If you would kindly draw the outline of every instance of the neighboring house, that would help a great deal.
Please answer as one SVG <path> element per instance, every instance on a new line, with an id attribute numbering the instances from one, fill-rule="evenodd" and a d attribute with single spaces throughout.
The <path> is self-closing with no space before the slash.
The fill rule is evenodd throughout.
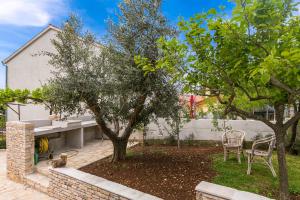
<path id="1" fill-rule="evenodd" d="M 6 87 L 13 89 L 27 89 L 32 90 L 40 87 L 47 82 L 47 81 L 51 76 L 51 72 L 52 68 L 49 63 L 48 65 L 49 57 L 42 55 L 36 55 L 43 51 L 52 52 L 56 51 L 50 40 L 55 39 L 57 32 L 61 30 L 52 25 L 48 25 L 48 26 L 24 45 L 17 50 L 3 61 L 2 62 L 6 67 Z M 49 115 L 49 110 L 45 110 L 45 106 L 41 105 L 32 105 L 28 105 L 20 106 L 20 119 L 23 120 L 44 119 L 48 119 Z M 9 121 L 18 120 L 18 115 L 13 110 L 9 109 L 7 111 L 7 120 Z M 16 105 L 11 105 L 12 108 L 17 111 L 19 107 Z"/>

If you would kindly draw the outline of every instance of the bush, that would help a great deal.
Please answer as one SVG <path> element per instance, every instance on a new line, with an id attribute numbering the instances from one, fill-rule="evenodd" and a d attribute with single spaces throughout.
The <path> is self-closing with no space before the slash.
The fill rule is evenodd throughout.
<path id="1" fill-rule="evenodd" d="M 0 115 L 0 129 L 5 129 L 6 119 L 5 121 L 5 116 L 4 115 Z"/>
<path id="2" fill-rule="evenodd" d="M 191 146 L 195 143 L 194 142 L 195 137 L 193 133 L 192 133 L 188 135 L 185 139 L 186 144 L 190 146 Z"/>
<path id="3" fill-rule="evenodd" d="M 172 146 L 177 144 L 177 141 L 175 135 L 169 135 L 166 139 L 167 144 Z"/>
<path id="4" fill-rule="evenodd" d="M 0 115 L 0 149 L 6 149 L 6 137 L 4 133 L 5 131 L 5 126 L 6 120 L 5 122 L 5 117 L 4 115 Z"/>
<path id="5" fill-rule="evenodd" d="M 6 149 L 6 142 L 5 135 L 0 135 L 0 149 Z"/>

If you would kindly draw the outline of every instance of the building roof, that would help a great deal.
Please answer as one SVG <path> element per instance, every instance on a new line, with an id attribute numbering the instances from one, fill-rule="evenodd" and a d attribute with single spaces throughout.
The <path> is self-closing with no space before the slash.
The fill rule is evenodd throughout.
<path id="1" fill-rule="evenodd" d="M 16 56 L 29 46 L 34 42 L 41 37 L 50 30 L 60 31 L 60 29 L 55 26 L 54 26 L 51 24 L 50 24 L 45 28 L 41 31 L 41 32 L 36 35 L 30 40 L 27 42 L 22 46 L 18 49 L 5 59 L 1 62 L 4 64 L 6 64 Z"/>

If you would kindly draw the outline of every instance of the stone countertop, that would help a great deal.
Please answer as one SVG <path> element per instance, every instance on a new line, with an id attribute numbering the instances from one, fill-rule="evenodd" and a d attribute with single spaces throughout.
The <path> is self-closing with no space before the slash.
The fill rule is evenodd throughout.
<path id="1" fill-rule="evenodd" d="M 94 121 L 96 120 L 85 121 L 81 121 L 75 120 L 77 121 L 71 120 L 73 121 L 68 121 L 65 123 L 60 125 L 57 123 L 54 125 L 50 126 L 46 126 L 35 128 L 34 131 L 35 136 L 38 136 L 50 134 L 59 132 L 63 132 L 77 129 L 89 127 L 95 126 L 98 124 Z M 66 123 L 67 125 L 67 126 L 65 125 Z"/>

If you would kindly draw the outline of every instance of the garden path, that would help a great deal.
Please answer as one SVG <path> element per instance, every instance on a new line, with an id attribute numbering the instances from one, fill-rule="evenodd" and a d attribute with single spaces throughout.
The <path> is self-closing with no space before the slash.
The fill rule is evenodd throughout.
<path id="1" fill-rule="evenodd" d="M 16 183 L 10 180 L 6 177 L 6 152 L 2 150 L 0 150 L 0 200 L 22 200 L 26 199 L 35 200 L 51 200 L 53 199 L 42 193 L 32 189 L 27 186 L 21 185 L 23 184 Z"/>

